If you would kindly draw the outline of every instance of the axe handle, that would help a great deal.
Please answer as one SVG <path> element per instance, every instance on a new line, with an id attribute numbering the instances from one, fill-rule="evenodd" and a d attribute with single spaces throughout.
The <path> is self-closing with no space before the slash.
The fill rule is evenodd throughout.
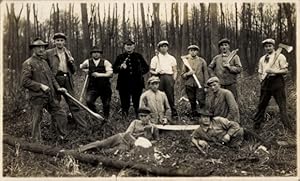
<path id="1" fill-rule="evenodd" d="M 183 56 L 181 57 L 185 66 L 191 71 L 193 71 L 193 70 L 190 65 L 188 61 L 187 62 L 187 57 L 185 56 Z M 202 87 L 196 75 L 194 73 L 192 74 L 194 81 L 195 79 L 196 85 L 197 83 L 198 88 L 202 88 Z"/>
<path id="2" fill-rule="evenodd" d="M 280 46 L 275 52 L 275 53 L 272 63 L 269 67 L 269 68 L 273 67 L 277 60 L 282 50 L 282 49 Z M 262 76 L 262 80 L 263 80 L 267 78 L 269 74 L 268 73 L 264 73 Z"/>
<path id="3" fill-rule="evenodd" d="M 84 105 L 79 101 L 72 96 L 68 93 L 65 93 L 65 95 L 73 101 L 79 106 L 85 110 L 91 115 L 97 119 L 102 120 L 104 120 L 104 118 L 100 115 L 94 112 Z"/>
<path id="4" fill-rule="evenodd" d="M 82 90 L 80 96 L 79 101 L 82 102 L 83 101 L 83 97 L 88 83 L 89 79 L 89 75 L 87 73 L 85 80 Z"/>

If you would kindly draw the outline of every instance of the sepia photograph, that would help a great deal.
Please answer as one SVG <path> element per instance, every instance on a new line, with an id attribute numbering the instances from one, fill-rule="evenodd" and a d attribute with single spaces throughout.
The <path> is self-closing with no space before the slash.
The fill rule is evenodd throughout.
<path id="1" fill-rule="evenodd" d="M 2 86 L 1 159 L 1 179 L 56 178 L 80 178 L 116 180 L 129 178 L 138 179 L 183 179 L 235 177 L 240 178 L 280 178 L 288 180 L 298 180 L 297 141 L 297 38 L 299 1 L 190 1 L 178 0 L 150 1 L 121 0 L 103 1 L 40 1 L 36 0 L 26 1 L 0 0 L 0 45 Z"/>

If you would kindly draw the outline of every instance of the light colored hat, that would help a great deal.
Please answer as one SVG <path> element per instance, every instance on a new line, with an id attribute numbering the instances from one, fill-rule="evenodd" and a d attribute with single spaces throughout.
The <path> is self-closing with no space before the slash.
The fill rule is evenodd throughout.
<path id="1" fill-rule="evenodd" d="M 263 46 L 265 44 L 271 44 L 275 45 L 275 40 L 270 38 L 263 40 L 262 42 Z"/>
<path id="2" fill-rule="evenodd" d="M 148 84 L 155 82 L 160 82 L 160 79 L 158 77 L 154 76 L 150 77 L 148 80 Z"/>
<path id="3" fill-rule="evenodd" d="M 218 83 L 220 82 L 219 78 L 214 76 L 214 77 L 209 78 L 207 81 L 207 85 L 209 85 L 215 82 L 219 82 Z"/>
<path id="4" fill-rule="evenodd" d="M 193 49 L 198 50 L 199 52 L 200 48 L 196 45 L 192 45 L 188 46 L 187 50 L 188 48 L 188 50 Z"/>
<path id="5" fill-rule="evenodd" d="M 165 40 L 161 41 L 157 44 L 157 46 L 158 48 L 162 46 L 162 45 L 166 45 L 169 46 L 169 42 Z"/>

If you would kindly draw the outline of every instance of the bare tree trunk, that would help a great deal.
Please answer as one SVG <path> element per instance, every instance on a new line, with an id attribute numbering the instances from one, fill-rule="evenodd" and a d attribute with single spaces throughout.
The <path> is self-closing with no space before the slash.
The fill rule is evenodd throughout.
<path id="1" fill-rule="evenodd" d="M 25 50 L 25 54 L 27 58 L 28 57 L 30 56 L 30 51 L 28 45 L 30 44 L 31 30 L 30 25 L 31 27 L 30 20 L 30 4 L 27 3 L 26 5 L 27 9 L 27 13 L 25 14 L 27 14 L 25 33 L 25 41 L 26 49 L 24 46 Z"/>
<path id="2" fill-rule="evenodd" d="M 207 58 L 206 54 L 207 50 L 207 45 L 205 39 L 206 31 L 205 24 L 206 26 L 205 17 L 206 15 L 205 10 L 206 12 L 205 8 L 205 4 L 204 3 L 200 3 L 200 9 L 201 13 L 200 22 L 200 41 L 201 39 L 200 47 L 201 55 Z"/>
<path id="3" fill-rule="evenodd" d="M 187 51 L 186 50 L 186 49 L 189 44 L 189 32 L 188 15 L 188 3 L 184 3 L 183 16 L 183 22 L 182 39 L 182 46 L 183 46 L 181 50 L 181 54 L 182 54 Z"/>
<path id="4" fill-rule="evenodd" d="M 81 3 L 82 22 L 83 36 L 84 40 L 83 38 L 83 56 L 84 58 L 88 58 L 88 50 L 89 50 L 91 46 L 90 45 L 90 36 L 88 24 L 87 6 L 87 4 L 85 3 Z"/>
<path id="5" fill-rule="evenodd" d="M 149 48 L 149 42 L 147 29 L 146 24 L 145 14 L 144 7 L 143 3 L 140 3 L 141 15 L 142 24 L 143 36 L 143 44 L 144 50 L 148 50 Z M 146 52 L 146 59 L 148 62 L 149 64 L 150 62 L 150 52 L 151 50 L 147 51 Z"/>
<path id="6" fill-rule="evenodd" d="M 159 3 L 153 3 L 153 9 L 154 25 L 153 24 L 154 31 L 154 44 L 156 44 L 161 40 L 160 31 L 160 18 L 159 20 L 160 15 L 159 11 L 160 5 Z"/>
<path id="7" fill-rule="evenodd" d="M 123 37 L 123 42 L 124 42 L 129 38 L 128 35 L 126 25 L 126 3 L 123 3 L 123 15 L 122 20 L 123 18 L 122 23 Z"/>
<path id="8" fill-rule="evenodd" d="M 211 55 L 215 55 L 218 54 L 219 50 L 218 45 L 217 43 L 220 38 L 218 32 L 218 7 L 216 3 L 210 3 L 210 15 L 211 19 L 210 24 L 210 37 L 211 43 L 210 41 L 211 51 Z"/>

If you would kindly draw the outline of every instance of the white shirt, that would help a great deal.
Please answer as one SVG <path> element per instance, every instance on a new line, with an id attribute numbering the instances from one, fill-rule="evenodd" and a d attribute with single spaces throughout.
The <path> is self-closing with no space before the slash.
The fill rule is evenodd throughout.
<path id="1" fill-rule="evenodd" d="M 112 65 L 108 60 L 104 60 L 104 65 L 106 72 L 111 71 L 113 71 L 112 66 Z M 79 66 L 83 69 L 88 69 L 89 67 L 89 59 L 87 59 Z M 94 63 L 97 67 L 100 62 L 100 59 L 95 60 L 94 58 L 93 61 Z"/>
<path id="2" fill-rule="evenodd" d="M 58 70 L 59 70 L 66 73 L 68 72 L 67 65 L 66 56 L 65 51 L 57 51 L 57 55 L 58 55 L 60 61 L 59 62 Z"/>
<path id="3" fill-rule="evenodd" d="M 279 55 L 276 61 L 275 59 L 275 64 L 274 62 L 275 50 L 273 53 L 269 55 L 269 61 L 267 62 L 266 63 L 265 59 L 267 55 L 262 56 L 259 61 L 259 65 L 258 72 L 262 74 L 263 76 L 263 78 L 266 74 L 266 69 L 271 68 L 276 70 L 280 70 L 283 69 L 288 68 L 288 63 L 285 56 L 283 54 L 279 54 Z"/>
<path id="4" fill-rule="evenodd" d="M 163 74 L 172 74 L 174 73 L 172 67 L 177 66 L 177 63 L 175 57 L 167 53 L 164 55 L 160 53 L 156 56 L 155 56 L 151 59 L 150 68 L 156 70 L 154 71 L 158 72 L 162 71 Z"/>

